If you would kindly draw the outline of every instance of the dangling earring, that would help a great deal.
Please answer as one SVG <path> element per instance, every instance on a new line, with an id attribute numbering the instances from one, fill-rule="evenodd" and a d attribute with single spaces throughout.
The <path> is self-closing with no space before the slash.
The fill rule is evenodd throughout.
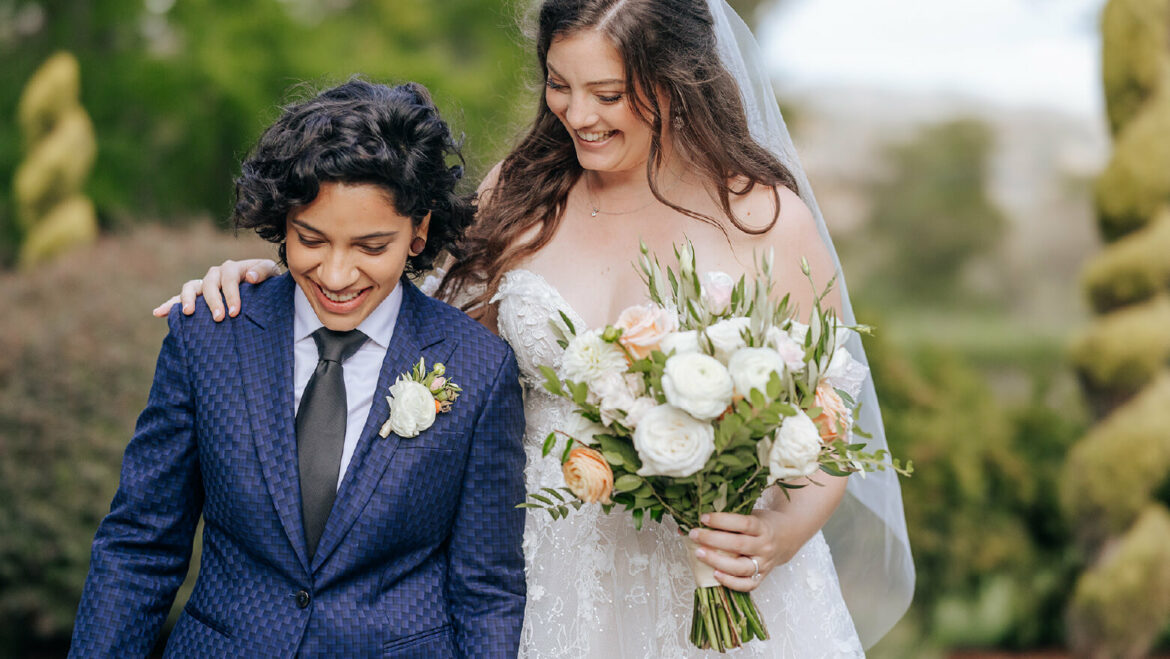
<path id="1" fill-rule="evenodd" d="M 426 239 L 421 237 L 415 237 L 410 244 L 410 256 L 418 256 L 424 250 L 426 243 Z"/>
<path id="2" fill-rule="evenodd" d="M 672 128 L 675 130 L 681 130 L 684 126 L 684 121 L 681 114 L 675 114 L 672 119 Z"/>

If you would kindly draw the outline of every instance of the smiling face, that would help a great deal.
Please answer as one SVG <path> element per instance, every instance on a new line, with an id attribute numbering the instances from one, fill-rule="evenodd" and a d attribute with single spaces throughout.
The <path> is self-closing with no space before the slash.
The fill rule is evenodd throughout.
<path id="1" fill-rule="evenodd" d="M 590 30 L 556 38 L 550 44 L 547 56 L 546 103 L 572 136 L 579 164 L 586 170 L 616 172 L 644 166 L 648 159 L 653 131 L 631 106 L 627 95 L 633 92 L 625 79 L 625 69 L 618 51 L 606 37 L 595 31 Z"/>
<path id="2" fill-rule="evenodd" d="M 413 237 L 426 237 L 429 216 L 416 228 L 410 218 L 398 214 L 387 190 L 372 184 L 349 184 L 328 182 L 320 184 L 318 196 L 310 204 L 292 209 L 287 216 L 286 258 L 290 274 L 307 297 L 316 315 L 327 328 L 338 331 L 353 330 L 393 291 L 403 273 Z"/>

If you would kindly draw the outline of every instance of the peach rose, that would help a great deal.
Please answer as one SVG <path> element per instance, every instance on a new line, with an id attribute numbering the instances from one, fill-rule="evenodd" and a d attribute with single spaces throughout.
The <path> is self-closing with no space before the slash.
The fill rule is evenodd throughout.
<path id="1" fill-rule="evenodd" d="M 821 409 L 821 414 L 814 419 L 823 442 L 830 443 L 838 439 L 846 437 L 852 421 L 852 414 L 840 396 L 828 382 L 822 381 L 815 390 L 814 401 L 815 406 Z"/>
<path id="2" fill-rule="evenodd" d="M 563 465 L 562 469 L 566 484 L 571 492 L 581 500 L 589 503 L 600 502 L 608 505 L 613 487 L 613 471 L 599 451 L 590 448 L 577 446 L 571 449 L 568 459 Z"/>
<path id="3" fill-rule="evenodd" d="M 665 309 L 652 305 L 637 305 L 625 309 L 619 316 L 614 326 L 624 331 L 618 341 L 637 359 L 642 359 L 658 348 L 664 337 L 678 329 L 678 322 L 676 316 Z"/>

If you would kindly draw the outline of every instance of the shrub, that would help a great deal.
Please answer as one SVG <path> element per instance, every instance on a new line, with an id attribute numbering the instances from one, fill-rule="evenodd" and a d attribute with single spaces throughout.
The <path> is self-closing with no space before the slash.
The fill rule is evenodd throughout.
<path id="1" fill-rule="evenodd" d="M 201 275 L 207 265 L 225 258 L 271 253 L 271 248 L 253 239 L 237 241 L 214 230 L 206 222 L 180 231 L 147 226 L 127 235 L 106 237 L 30 274 L 0 274 L 0 392 L 0 656 L 20 656 L 31 644 L 60 648 L 67 642 L 88 566 L 91 539 L 116 489 L 122 453 L 146 398 L 166 323 L 150 316 L 150 308 L 177 291 L 183 281 Z"/>
<path id="2" fill-rule="evenodd" d="M 1149 226 L 1123 237 L 1107 247 L 1104 252 L 1087 265 L 1083 276 L 1084 284 L 1094 309 L 1099 313 L 1104 313 L 1125 305 L 1144 301 L 1160 293 L 1170 293 L 1170 206 L 1166 206 Z"/>

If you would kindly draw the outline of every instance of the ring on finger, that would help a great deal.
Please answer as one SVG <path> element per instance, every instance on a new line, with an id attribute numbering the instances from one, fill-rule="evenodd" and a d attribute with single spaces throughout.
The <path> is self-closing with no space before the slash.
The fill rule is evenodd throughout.
<path id="1" fill-rule="evenodd" d="M 754 567 L 754 571 L 750 578 L 754 581 L 758 581 L 761 577 L 758 560 L 756 557 L 748 557 L 752 562 Z"/>

